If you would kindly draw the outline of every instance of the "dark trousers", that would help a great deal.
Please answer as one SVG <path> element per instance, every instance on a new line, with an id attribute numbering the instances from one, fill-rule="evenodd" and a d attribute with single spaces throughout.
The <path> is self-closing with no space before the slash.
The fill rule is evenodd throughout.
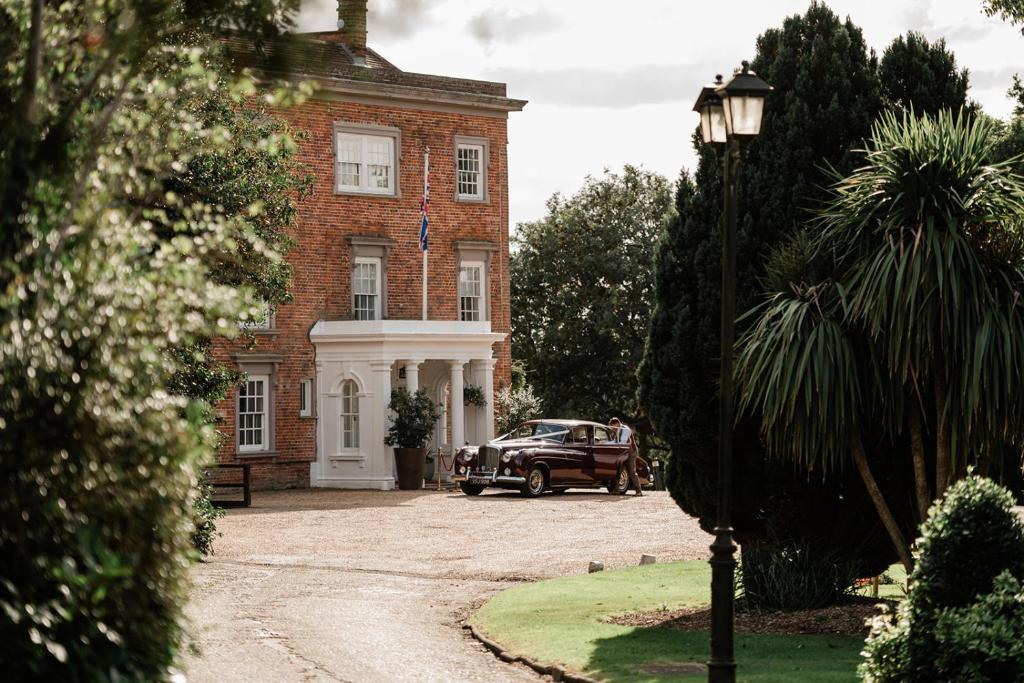
<path id="1" fill-rule="evenodd" d="M 637 451 L 635 447 L 631 447 L 627 463 L 629 476 L 636 493 L 639 494 L 642 492 L 641 486 L 636 469 L 636 460 L 638 456 Z"/>

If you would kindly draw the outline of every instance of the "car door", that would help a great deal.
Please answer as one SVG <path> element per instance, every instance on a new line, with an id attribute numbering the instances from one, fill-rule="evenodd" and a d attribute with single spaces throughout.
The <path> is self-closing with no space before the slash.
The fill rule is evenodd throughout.
<path id="1" fill-rule="evenodd" d="M 616 476 L 622 459 L 622 455 L 625 451 L 623 445 L 615 443 L 612 439 L 610 430 L 602 426 L 594 426 L 593 431 L 593 445 L 592 449 L 593 469 L 593 480 L 599 482 L 605 482 L 613 480 Z"/>
<path id="2" fill-rule="evenodd" d="M 591 479 L 587 471 L 591 457 L 589 436 L 586 425 L 577 425 L 570 428 L 563 444 L 562 452 L 564 458 L 558 473 L 552 472 L 552 486 L 556 483 L 570 484 L 575 483 L 588 483 Z"/>

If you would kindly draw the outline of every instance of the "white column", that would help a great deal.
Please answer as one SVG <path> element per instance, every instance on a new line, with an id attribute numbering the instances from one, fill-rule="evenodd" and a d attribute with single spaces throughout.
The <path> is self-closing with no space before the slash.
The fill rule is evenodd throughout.
<path id="1" fill-rule="evenodd" d="M 464 388 L 464 360 L 449 361 L 450 367 L 450 395 L 452 432 L 450 442 L 454 453 L 465 444 L 465 428 L 463 394 Z"/>
<path id="2" fill-rule="evenodd" d="M 361 449 L 369 455 L 371 475 L 374 479 L 391 480 L 385 483 L 381 488 L 393 488 L 395 479 L 395 467 L 392 449 L 384 445 L 384 439 L 389 423 L 387 406 L 390 400 L 391 386 L 391 371 L 392 361 L 370 361 L 372 374 L 369 405 L 366 409 L 360 404 L 360 416 L 368 415 L 371 426 L 369 433 L 370 443 L 360 443 Z"/>
<path id="3" fill-rule="evenodd" d="M 406 361 L 404 365 L 406 381 L 406 389 L 410 394 L 414 394 L 419 388 L 419 367 L 424 361 L 421 359 Z"/>
<path id="4" fill-rule="evenodd" d="M 316 394 L 310 398 L 315 404 L 315 455 L 314 460 L 311 464 L 311 485 L 316 485 L 316 482 L 324 476 L 326 469 L 325 424 L 323 418 L 325 414 L 325 406 L 324 395 L 327 389 L 325 385 L 324 366 L 323 361 L 315 360 L 315 378 L 313 390 Z"/>
<path id="5" fill-rule="evenodd" d="M 481 382 L 486 403 L 483 409 L 484 415 L 484 441 L 491 441 L 495 436 L 495 416 L 494 393 L 494 368 L 497 361 L 493 358 L 478 360 L 482 373 Z"/>

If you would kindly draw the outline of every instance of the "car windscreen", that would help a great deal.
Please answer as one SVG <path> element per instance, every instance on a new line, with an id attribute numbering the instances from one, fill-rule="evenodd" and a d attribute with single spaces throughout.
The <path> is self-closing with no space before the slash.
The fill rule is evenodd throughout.
<path id="1" fill-rule="evenodd" d="M 565 426 L 557 424 L 547 423 L 524 423 L 512 431 L 497 438 L 495 441 L 499 441 L 529 439 L 539 439 L 550 442 L 558 443 L 562 443 L 568 430 Z"/>
<path id="2" fill-rule="evenodd" d="M 566 427 L 562 425 L 546 423 L 534 423 L 533 438 L 537 438 L 556 443 L 562 443 L 568 431 Z"/>

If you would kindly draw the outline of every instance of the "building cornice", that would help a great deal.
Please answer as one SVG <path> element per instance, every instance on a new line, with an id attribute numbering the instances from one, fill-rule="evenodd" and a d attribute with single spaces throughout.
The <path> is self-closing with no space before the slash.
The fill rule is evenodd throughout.
<path id="1" fill-rule="evenodd" d="M 383 83 L 299 74 L 264 73 L 269 79 L 308 80 L 319 86 L 313 95 L 313 99 L 351 99 L 387 102 L 393 104 L 431 109 L 450 108 L 455 111 L 466 110 L 493 115 L 506 115 L 510 112 L 521 111 L 528 101 L 477 93 L 464 93 L 389 83 Z"/>

